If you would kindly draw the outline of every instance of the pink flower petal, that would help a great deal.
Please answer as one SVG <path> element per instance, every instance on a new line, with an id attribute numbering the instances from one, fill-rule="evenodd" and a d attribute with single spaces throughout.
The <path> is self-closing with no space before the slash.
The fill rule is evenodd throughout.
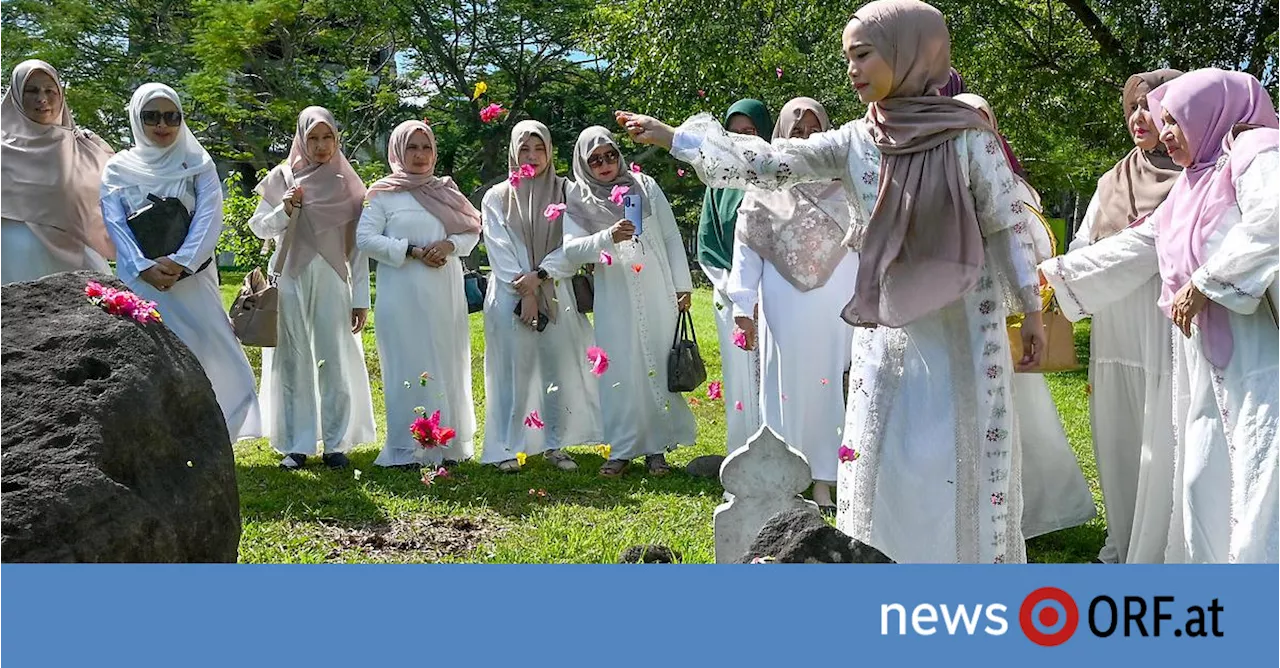
<path id="1" fill-rule="evenodd" d="M 629 170 L 633 173 L 641 173 L 642 171 L 641 166 L 636 163 L 632 163 Z"/>
<path id="2" fill-rule="evenodd" d="M 821 378 L 823 379 L 820 379 L 820 383 L 825 386 L 829 384 L 829 379 L 825 378 Z"/>
<path id="3" fill-rule="evenodd" d="M 639 273 L 643 270 L 644 266 L 642 263 L 635 263 L 631 265 L 633 272 Z"/>
<path id="4" fill-rule="evenodd" d="M 677 175 L 682 178 L 685 177 L 687 172 L 682 168 L 678 168 L 677 171 Z"/>
<path id="5" fill-rule="evenodd" d="M 723 397 L 722 381 L 713 381 L 708 384 L 707 395 L 710 400 L 721 400 Z"/>
<path id="6" fill-rule="evenodd" d="M 548 220 L 553 221 L 559 218 L 566 209 L 566 205 L 562 203 L 558 204 L 549 204 L 544 211 L 544 215 Z"/>
<path id="7" fill-rule="evenodd" d="M 610 267 L 613 263 L 614 258 L 609 252 L 601 250 L 599 257 L 599 263 Z"/>
<path id="8" fill-rule="evenodd" d="M 775 69 L 778 79 L 782 78 L 783 74 L 783 68 L 779 67 Z"/>
<path id="9" fill-rule="evenodd" d="M 487 106 L 480 111 L 480 119 L 485 123 L 490 123 L 497 119 L 507 111 L 499 104 L 494 103 Z"/>
<path id="10" fill-rule="evenodd" d="M 586 353 L 587 359 L 592 364 L 591 372 L 598 377 L 603 375 L 608 370 L 609 364 L 609 360 L 605 351 L 596 345 L 588 348 Z"/>
<path id="11" fill-rule="evenodd" d="M 736 401 L 735 404 L 735 410 L 739 411 L 739 412 L 743 411 L 743 403 L 740 401 Z"/>
<path id="12" fill-rule="evenodd" d="M 841 445 L 838 451 L 839 462 L 852 462 L 857 460 L 860 455 L 857 451 L 845 445 Z"/>
<path id="13" fill-rule="evenodd" d="M 732 336 L 732 341 L 733 345 L 741 349 L 746 350 L 747 346 L 747 339 L 744 331 L 740 329 L 735 329 Z"/>
<path id="14" fill-rule="evenodd" d="M 623 204 L 623 197 L 629 192 L 630 188 L 629 186 L 615 185 L 611 190 L 609 200 L 619 207 Z"/>
<path id="15" fill-rule="evenodd" d="M 537 410 L 533 410 L 525 419 L 524 422 L 525 426 L 532 429 L 540 429 L 544 428 L 545 424 L 541 419 Z"/>

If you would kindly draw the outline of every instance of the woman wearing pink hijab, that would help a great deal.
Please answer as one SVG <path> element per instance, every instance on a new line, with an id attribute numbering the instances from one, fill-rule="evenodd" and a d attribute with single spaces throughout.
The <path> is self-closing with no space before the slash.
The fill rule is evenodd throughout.
<path id="1" fill-rule="evenodd" d="M 104 224 L 98 196 L 103 168 L 114 151 L 93 133 L 77 127 L 65 102 L 62 85 L 56 70 L 47 62 L 31 59 L 18 64 L 13 71 L 10 86 L 4 97 L 0 129 L 3 145 L 0 158 L 2 227 L 0 282 L 35 280 L 53 273 L 88 269 L 109 273 L 108 259 L 115 259 L 115 250 Z"/>
<path id="2" fill-rule="evenodd" d="M 1276 272 L 1275 241 L 1278 216 L 1274 191 L 1278 117 L 1265 88 L 1249 74 L 1213 69 L 1193 71 L 1157 88 L 1148 97 L 1154 119 L 1171 160 L 1184 169 L 1163 203 L 1146 220 L 1107 239 L 1042 265 L 1042 272 L 1056 286 L 1067 314 L 1080 318 L 1135 289 L 1158 273 L 1161 284 L 1158 305 L 1173 322 L 1173 362 L 1175 462 L 1172 512 L 1166 561 L 1204 563 L 1275 563 L 1280 555 L 1277 488 L 1278 341 L 1274 305 Z"/>
<path id="3" fill-rule="evenodd" d="M 355 445 L 376 440 L 371 394 L 360 335 L 364 327 L 370 302 L 368 262 L 356 245 L 356 228 L 367 189 L 342 152 L 337 123 L 329 110 L 312 106 L 301 112 L 288 159 L 273 169 L 257 189 L 262 198 L 248 225 L 259 238 L 277 240 L 277 249 L 270 262 L 279 290 L 277 347 L 263 349 L 261 397 L 272 446 L 284 455 L 280 466 L 297 470 L 321 447 L 324 464 L 336 468 L 348 466 L 347 452 Z"/>
<path id="4" fill-rule="evenodd" d="M 846 420 L 838 474 L 837 527 L 900 562 L 1017 563 L 1027 559 L 1021 527 L 1020 439 L 1011 401 L 1010 378 L 1014 371 L 1036 368 L 1045 347 L 1038 286 L 1024 204 L 1014 196 L 1015 179 L 995 133 L 977 110 L 938 92 L 950 75 L 950 36 L 941 12 L 919 0 L 878 0 L 862 6 L 843 30 L 843 43 L 851 84 L 869 108 L 866 118 L 804 139 L 763 139 L 730 134 L 707 115 L 696 116 L 676 130 L 652 118 L 619 111 L 618 120 L 638 141 L 671 147 L 676 158 L 692 163 L 708 186 L 777 189 L 796 183 L 840 179 L 854 220 L 845 241 L 861 253 L 851 299 L 840 315 L 855 326 Z M 1013 360 L 1004 319 L 1010 312 L 1026 314 L 1022 330 L 1024 358 Z"/>
<path id="5" fill-rule="evenodd" d="M 356 232 L 357 247 L 378 262 L 377 339 L 385 395 L 387 434 L 376 465 L 416 470 L 421 466 L 471 459 L 476 423 L 472 393 L 470 337 L 461 258 L 469 254 L 479 241 L 480 214 L 450 178 L 434 176 L 437 153 L 434 133 L 425 122 L 413 120 L 399 124 L 390 135 L 388 153 L 392 174 L 372 184 Z M 454 429 L 457 436 L 443 447 L 424 448 L 414 439 L 409 427 L 419 415 L 430 416 L 439 410 L 440 424 Z M 423 373 L 429 374 L 430 380 L 422 382 Z"/>

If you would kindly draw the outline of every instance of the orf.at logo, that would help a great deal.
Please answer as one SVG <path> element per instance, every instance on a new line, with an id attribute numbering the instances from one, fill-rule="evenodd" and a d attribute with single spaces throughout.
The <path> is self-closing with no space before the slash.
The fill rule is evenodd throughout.
<path id="1" fill-rule="evenodd" d="M 1073 598 L 1063 590 L 1052 587 L 1042 587 L 1030 593 L 1022 602 L 1019 612 L 1019 623 L 1023 632 L 1030 641 L 1042 646 L 1055 646 L 1060 645 L 1072 637 L 1077 628 L 1079 620 L 1079 611 Z"/>

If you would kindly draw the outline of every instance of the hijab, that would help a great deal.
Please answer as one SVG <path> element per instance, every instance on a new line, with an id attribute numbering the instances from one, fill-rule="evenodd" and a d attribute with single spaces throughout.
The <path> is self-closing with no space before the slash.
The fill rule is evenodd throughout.
<path id="1" fill-rule="evenodd" d="M 840 182 L 799 184 L 779 191 L 752 190 L 746 194 L 738 211 L 736 233 L 745 244 L 767 261 L 797 290 L 805 292 L 823 286 L 849 251 L 841 242 L 849 222 L 848 204 L 842 199 L 832 200 L 843 191 Z M 795 126 L 807 111 L 817 116 L 823 132 L 832 128 L 826 109 L 814 99 L 801 97 L 790 101 L 781 109 L 772 139 L 789 138 Z"/>
<path id="2" fill-rule="evenodd" d="M 1156 148 L 1148 152 L 1135 147 L 1099 180 L 1097 196 L 1099 206 L 1092 230 L 1093 242 L 1110 236 L 1130 226 L 1135 220 L 1152 212 L 1165 200 L 1181 171 L 1168 155 L 1161 141 Z M 1180 70 L 1162 69 L 1133 75 L 1126 82 L 1122 96 L 1125 124 L 1151 91 L 1183 74 Z"/>
<path id="3" fill-rule="evenodd" d="M 698 259 L 701 264 L 727 270 L 732 267 L 732 247 L 738 210 L 745 192 L 740 189 L 721 189 L 709 188 L 705 191 L 698 229 Z M 758 135 L 763 138 L 771 136 L 775 130 L 771 115 L 763 102 L 755 99 L 742 99 L 732 105 L 724 115 L 722 122 L 726 129 L 733 115 L 744 115 L 751 119 Z"/>
<path id="4" fill-rule="evenodd" d="M 575 145 L 572 169 L 574 180 L 571 184 L 572 196 L 568 198 L 569 213 L 577 223 L 589 232 L 595 233 L 608 228 L 624 217 L 623 207 L 612 202 L 609 198 L 613 187 L 624 186 L 637 191 L 640 187 L 638 181 L 628 168 L 621 151 L 611 133 L 605 127 L 593 126 L 581 132 Z M 612 147 L 618 154 L 618 174 L 606 183 L 595 176 L 588 162 L 592 152 L 602 146 Z"/>
<path id="5" fill-rule="evenodd" d="M 299 116 L 288 157 L 285 162 L 275 168 L 257 188 L 264 202 L 275 207 L 279 205 L 288 189 L 296 185 L 304 189 L 303 204 L 294 208 L 293 221 L 287 229 L 279 252 L 288 252 L 284 273 L 297 277 L 318 253 L 344 281 L 349 277 L 349 257 L 355 245 L 355 233 L 366 193 L 364 184 L 343 153 L 338 125 L 331 112 L 323 107 L 311 106 L 303 110 Z M 317 162 L 308 150 L 306 138 L 311 131 L 321 124 L 327 125 L 334 133 L 336 145 L 335 152 L 326 163 Z"/>
<path id="6" fill-rule="evenodd" d="M 28 79 L 37 71 L 47 72 L 61 91 L 63 86 L 57 71 L 47 62 L 32 59 L 18 64 L 13 70 L 10 87 L 4 96 L 0 128 L 2 143 L 0 164 L 1 214 L 4 218 L 25 222 L 52 254 L 67 265 L 77 266 L 83 263 L 85 245 L 90 247 L 108 260 L 116 256 L 102 217 L 99 193 L 103 168 L 113 152 L 105 143 L 75 125 L 70 109 L 63 96 L 61 119 L 56 124 L 46 125 L 33 121 L 22 107 L 23 93 Z"/>
<path id="7" fill-rule="evenodd" d="M 436 139 L 432 130 L 424 121 L 410 120 L 399 124 L 391 134 L 388 145 L 388 155 L 392 174 L 377 181 L 368 190 L 367 197 L 371 198 L 376 192 L 409 192 L 422 207 L 441 221 L 448 234 L 477 234 L 481 228 L 481 216 L 477 210 L 449 177 L 434 177 L 434 169 L 438 153 Z M 427 137 L 431 150 L 431 161 L 426 174 L 412 174 L 405 171 L 404 156 L 410 139 L 415 132 L 422 132 Z"/>
<path id="8" fill-rule="evenodd" d="M 1189 282 L 1193 273 L 1207 258 L 1205 247 L 1230 207 L 1236 204 L 1234 181 L 1275 134 L 1262 130 L 1250 130 L 1233 139 L 1233 129 L 1240 123 L 1276 129 L 1280 123 L 1267 91 L 1256 78 L 1248 74 L 1211 68 L 1193 71 L 1162 85 L 1147 96 L 1158 131 L 1163 132 L 1162 112 L 1167 110 L 1183 130 L 1187 149 L 1193 156 L 1193 163 L 1181 173 L 1163 204 L 1152 214 L 1162 285 L 1159 306 L 1169 315 L 1175 295 Z M 1211 301 L 1195 318 L 1203 337 L 1203 350 L 1210 363 L 1221 369 L 1228 364 L 1234 347 L 1226 308 Z"/>
<path id="9" fill-rule="evenodd" d="M 868 105 L 867 128 L 882 157 L 878 198 L 863 240 L 856 290 L 843 315 L 850 324 L 900 327 L 947 306 L 975 288 L 983 270 L 984 250 L 973 197 L 964 178 L 954 140 L 967 129 L 991 129 L 978 111 L 955 99 L 935 94 L 946 83 L 950 69 L 950 38 L 943 16 L 936 8 L 918 0 L 877 0 L 861 7 L 851 20 L 860 22 L 869 40 L 893 70 L 893 86 L 885 99 Z"/>
<path id="10" fill-rule="evenodd" d="M 128 107 L 129 117 L 134 146 L 117 154 L 108 161 L 103 174 L 103 185 L 111 191 L 135 185 L 151 193 L 163 196 L 177 196 L 176 188 L 185 188 L 185 182 L 206 171 L 216 169 L 212 159 L 190 130 L 179 96 L 171 87 L 158 83 L 147 83 L 138 88 L 133 95 Z M 158 99 L 166 99 L 173 103 L 184 116 L 175 141 L 166 147 L 160 146 L 146 136 L 140 115 L 147 104 Z"/>
<path id="11" fill-rule="evenodd" d="M 521 146 L 533 138 L 539 138 L 546 146 L 547 164 L 542 173 L 532 178 L 521 179 L 516 187 L 507 181 L 493 187 L 505 201 L 506 226 L 523 242 L 527 250 L 530 270 L 536 270 L 547 256 L 563 244 L 563 216 L 549 220 L 545 214 L 548 205 L 565 203 L 566 180 L 556 174 L 552 139 L 548 128 L 538 121 L 524 120 L 513 126 L 508 152 L 508 169 L 513 172 L 520 166 L 519 153 Z M 539 307 L 551 322 L 555 322 L 558 311 L 554 285 L 551 281 L 543 281 L 538 293 Z"/>
<path id="12" fill-rule="evenodd" d="M 939 90 L 939 94 L 944 96 L 953 97 L 962 94 L 967 93 L 967 88 L 963 79 L 958 71 L 952 66 L 947 83 Z"/>

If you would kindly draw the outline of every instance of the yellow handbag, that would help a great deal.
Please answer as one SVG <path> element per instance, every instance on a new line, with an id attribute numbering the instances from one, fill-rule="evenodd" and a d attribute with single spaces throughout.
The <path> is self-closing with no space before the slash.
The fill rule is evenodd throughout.
<path id="1" fill-rule="evenodd" d="M 1054 295 L 1053 287 L 1043 283 L 1040 287 L 1042 299 L 1042 319 L 1046 341 L 1046 350 L 1039 367 L 1026 373 L 1044 373 L 1073 371 L 1081 368 L 1076 355 L 1073 324 L 1065 317 Z M 1021 328 L 1023 316 L 1021 314 L 1007 318 L 1007 333 L 1013 360 L 1015 364 L 1021 360 L 1023 355 L 1021 336 Z M 1050 239 L 1052 248 L 1057 249 L 1057 241 L 1051 227 L 1037 208 L 1027 205 L 1046 230 Z"/>

